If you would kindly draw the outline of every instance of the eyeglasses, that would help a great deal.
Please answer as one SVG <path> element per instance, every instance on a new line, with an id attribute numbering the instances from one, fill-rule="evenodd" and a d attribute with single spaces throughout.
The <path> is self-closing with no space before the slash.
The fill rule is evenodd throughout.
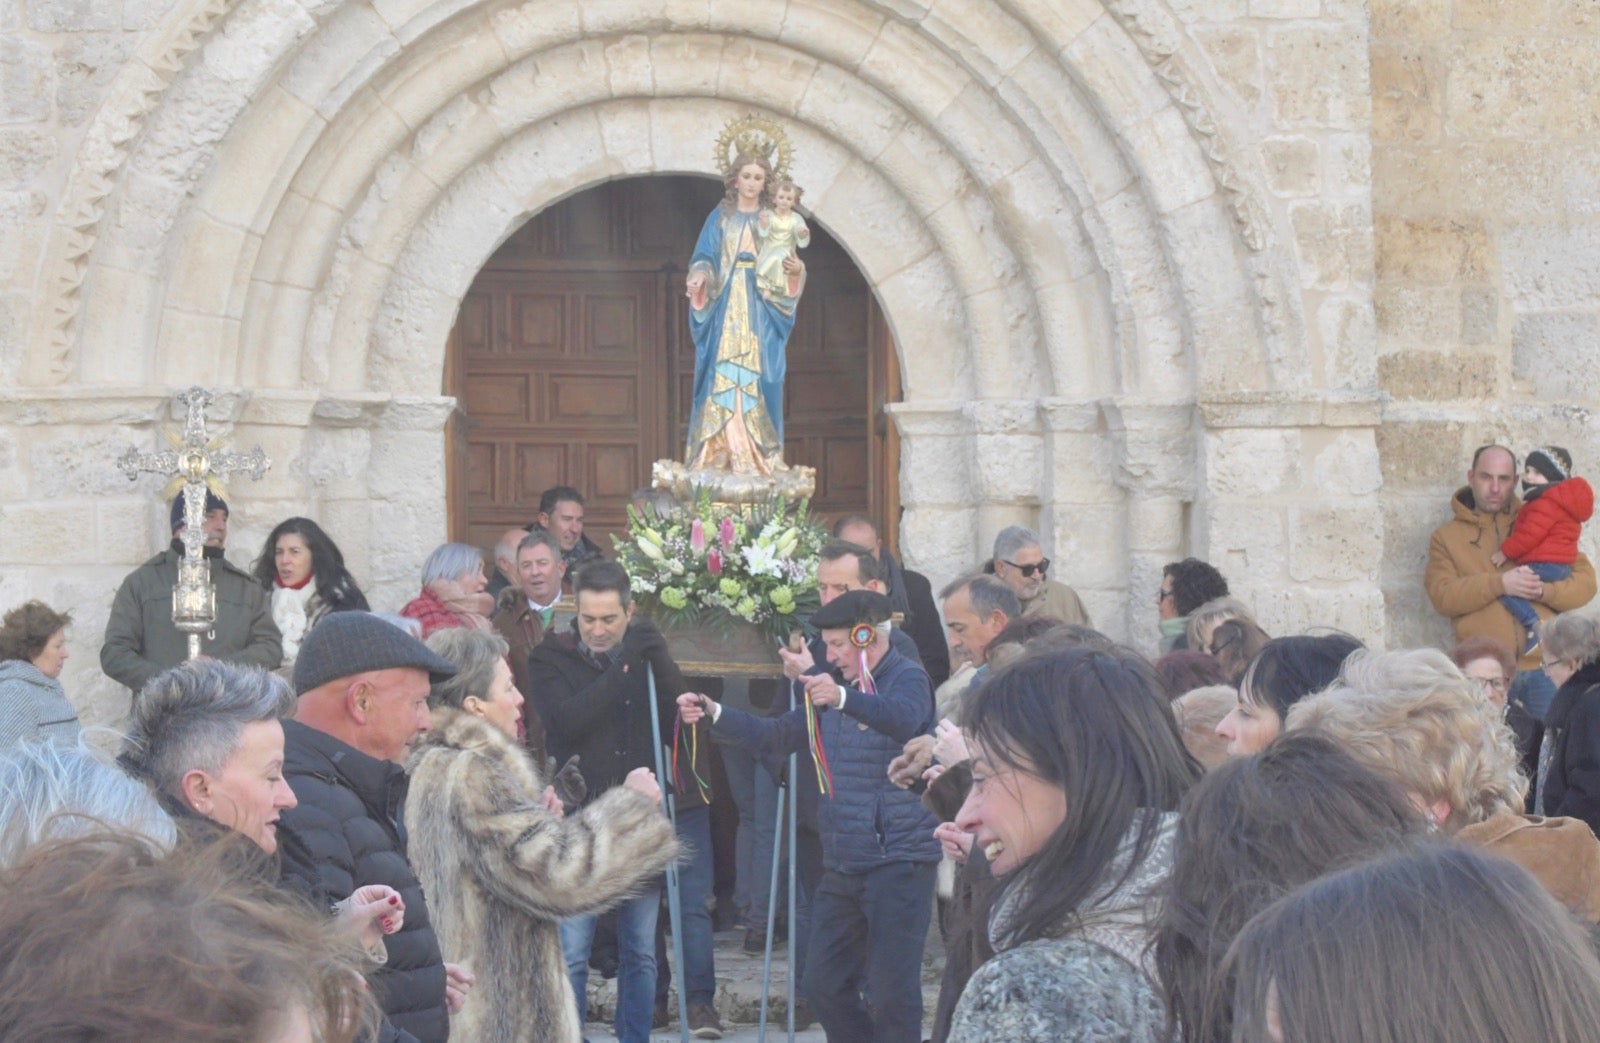
<path id="1" fill-rule="evenodd" d="M 1474 677 L 1469 679 L 1473 681 L 1486 690 L 1491 690 L 1503 694 L 1507 692 L 1509 687 L 1508 681 L 1503 678 L 1482 678 Z"/>
<path id="2" fill-rule="evenodd" d="M 1020 564 L 1004 559 L 999 559 L 1009 566 L 1018 570 L 1024 578 L 1031 578 L 1036 571 L 1042 575 L 1047 573 L 1051 563 L 1049 558 L 1044 558 L 1039 563 Z"/>
<path id="3" fill-rule="evenodd" d="M 1159 604 L 1174 596 L 1174 592 L 1169 589 L 1160 589 L 1157 594 L 1156 603 Z"/>

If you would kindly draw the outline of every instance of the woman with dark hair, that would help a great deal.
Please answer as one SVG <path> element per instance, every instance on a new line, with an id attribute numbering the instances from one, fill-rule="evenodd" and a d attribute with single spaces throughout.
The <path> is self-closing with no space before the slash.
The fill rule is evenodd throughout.
<path id="1" fill-rule="evenodd" d="M 252 572 L 271 597 L 272 616 L 283 639 L 283 667 L 292 666 L 305 633 L 329 612 L 370 609 L 367 601 L 345 565 L 342 554 L 328 535 L 313 521 L 303 517 L 292 517 L 278 524 L 270 533 Z"/>
<path id="2" fill-rule="evenodd" d="M 961 994 L 948 1039 L 955 1043 L 1017 1039 L 1153 1041 L 1167 1039 L 1164 1006 L 1147 957 L 1152 899 L 1170 871 L 1174 810 L 1200 771 L 1181 743 L 1168 702 L 1146 660 L 1125 651 L 1071 649 L 1025 658 L 991 678 L 972 698 L 966 719 L 973 783 L 955 823 L 973 837 L 1004 886 L 988 922 L 996 955 L 976 971 Z"/>
<path id="3" fill-rule="evenodd" d="M 1173 1031 L 1186 1043 L 1206 1043 L 1229 1038 L 1232 985 L 1217 972 L 1236 934 L 1252 916 L 1295 888 L 1327 872 L 1384 853 L 1423 835 L 1426 822 L 1398 786 L 1359 765 L 1325 737 L 1299 732 L 1279 738 L 1258 755 L 1233 759 L 1213 770 L 1183 799 L 1174 847 L 1173 869 L 1161 908 L 1155 939 L 1155 964 L 1165 993 Z"/>
<path id="4" fill-rule="evenodd" d="M 1228 755 L 1239 756 L 1257 753 L 1282 732 L 1288 710 L 1303 697 L 1323 689 L 1336 680 L 1348 654 L 1363 647 L 1359 641 L 1343 632 L 1318 635 L 1298 635 L 1270 640 L 1247 666 L 1239 682 L 1239 696 L 1235 708 L 1217 726 L 1217 735 L 1228 740 Z"/>
<path id="5" fill-rule="evenodd" d="M 38 845 L 0 875 L 0 1035 L 9 1040 L 185 1041 L 189 1043 L 278 1043 L 315 1040 L 329 1043 L 371 1038 L 378 1019 L 371 992 L 362 984 L 356 947 L 307 905 L 260 880 L 240 876 L 221 848 L 161 857 L 137 837 L 108 831 L 92 835 Z"/>
<path id="6" fill-rule="evenodd" d="M 1237 1043 L 1347 1043 L 1354 1040 L 1417 1043 L 1440 1041 L 1597 1043 L 1600 1039 L 1600 962 L 1580 929 L 1525 871 L 1510 862 L 1455 845 L 1429 846 L 1418 851 L 1392 855 L 1317 879 L 1258 915 L 1244 927 L 1224 964 L 1223 973 L 1234 981 L 1233 1040 Z"/>
<path id="7" fill-rule="evenodd" d="M 1224 670 L 1218 660 L 1204 651 L 1180 650 L 1167 653 L 1155 661 L 1154 668 L 1170 698 L 1175 699 L 1197 688 L 1226 684 L 1227 680 Z"/>
<path id="8" fill-rule="evenodd" d="M 71 621 L 70 613 L 59 613 L 35 599 L 7 612 L 0 628 L 0 751 L 27 740 L 73 743 L 81 730 L 77 715 L 58 678 L 69 655 L 65 641 L 65 630 Z"/>

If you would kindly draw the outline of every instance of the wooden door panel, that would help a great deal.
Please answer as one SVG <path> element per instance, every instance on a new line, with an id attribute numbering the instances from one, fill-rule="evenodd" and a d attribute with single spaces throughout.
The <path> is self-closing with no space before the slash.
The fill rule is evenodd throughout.
<path id="1" fill-rule="evenodd" d="M 470 374 L 466 379 L 465 396 L 471 404 L 473 418 L 484 424 L 510 424 L 519 426 L 532 420 L 530 405 L 532 398 L 529 387 L 531 374 L 479 373 Z"/>
<path id="2" fill-rule="evenodd" d="M 605 359 L 620 365 L 632 366 L 637 362 L 643 344 L 639 320 L 639 302 L 636 298 L 607 294 L 590 295 L 586 301 L 586 338 L 584 356 L 590 359 Z"/>
<path id="3" fill-rule="evenodd" d="M 605 420 L 607 429 L 617 426 L 636 427 L 641 409 L 640 378 L 631 373 L 613 375 L 568 373 L 551 375 L 548 381 L 547 407 L 545 413 L 553 425 L 585 425 Z"/>
<path id="4" fill-rule="evenodd" d="M 506 291 L 504 297 L 508 314 L 508 325 L 511 335 L 501 339 L 501 352 L 526 361 L 564 357 L 567 346 L 567 312 L 569 301 L 567 295 L 558 293 L 534 293 L 522 291 Z"/>

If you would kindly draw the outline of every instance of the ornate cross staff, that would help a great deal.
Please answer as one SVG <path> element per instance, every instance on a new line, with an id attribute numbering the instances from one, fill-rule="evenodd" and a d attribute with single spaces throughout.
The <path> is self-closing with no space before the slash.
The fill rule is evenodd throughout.
<path id="1" fill-rule="evenodd" d="M 179 563 L 178 578 L 172 597 L 173 622 L 177 629 L 188 634 L 188 659 L 201 656 L 200 636 L 213 628 L 216 617 L 215 590 L 211 583 L 209 563 L 203 558 L 205 503 L 207 486 L 220 490 L 220 481 L 235 471 L 247 472 L 255 481 L 261 479 L 272 462 L 258 444 L 250 453 L 221 452 L 206 436 L 205 409 L 214 396 L 202 387 L 194 386 L 175 396 L 187 409 L 181 443 L 168 432 L 163 432 L 175 448 L 154 453 L 142 453 L 131 447 L 115 463 L 133 482 L 142 471 L 171 476 L 182 483 L 184 501 L 183 560 Z"/>

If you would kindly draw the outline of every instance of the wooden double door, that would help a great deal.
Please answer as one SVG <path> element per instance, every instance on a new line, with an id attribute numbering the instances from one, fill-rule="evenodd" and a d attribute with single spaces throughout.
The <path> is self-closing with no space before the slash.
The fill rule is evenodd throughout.
<path id="1" fill-rule="evenodd" d="M 450 525 L 452 538 L 490 548 L 503 530 L 532 521 L 543 489 L 559 484 L 575 486 L 587 497 L 586 532 L 603 546 L 626 525 L 625 508 L 633 491 L 649 483 L 652 462 L 684 455 L 694 361 L 683 288 L 688 260 L 705 217 L 721 198 L 721 185 L 704 177 L 662 176 L 609 182 L 551 206 L 517 231 L 485 265 L 462 303 L 450 345 L 445 390 L 461 403 L 450 433 Z M 891 524 L 898 516 L 897 446 L 882 407 L 900 393 L 894 346 L 870 286 L 836 240 L 813 226 L 811 246 L 802 253 L 809 275 L 790 342 L 785 390 L 785 458 L 817 469 L 816 510 L 832 516 L 860 511 Z"/>

